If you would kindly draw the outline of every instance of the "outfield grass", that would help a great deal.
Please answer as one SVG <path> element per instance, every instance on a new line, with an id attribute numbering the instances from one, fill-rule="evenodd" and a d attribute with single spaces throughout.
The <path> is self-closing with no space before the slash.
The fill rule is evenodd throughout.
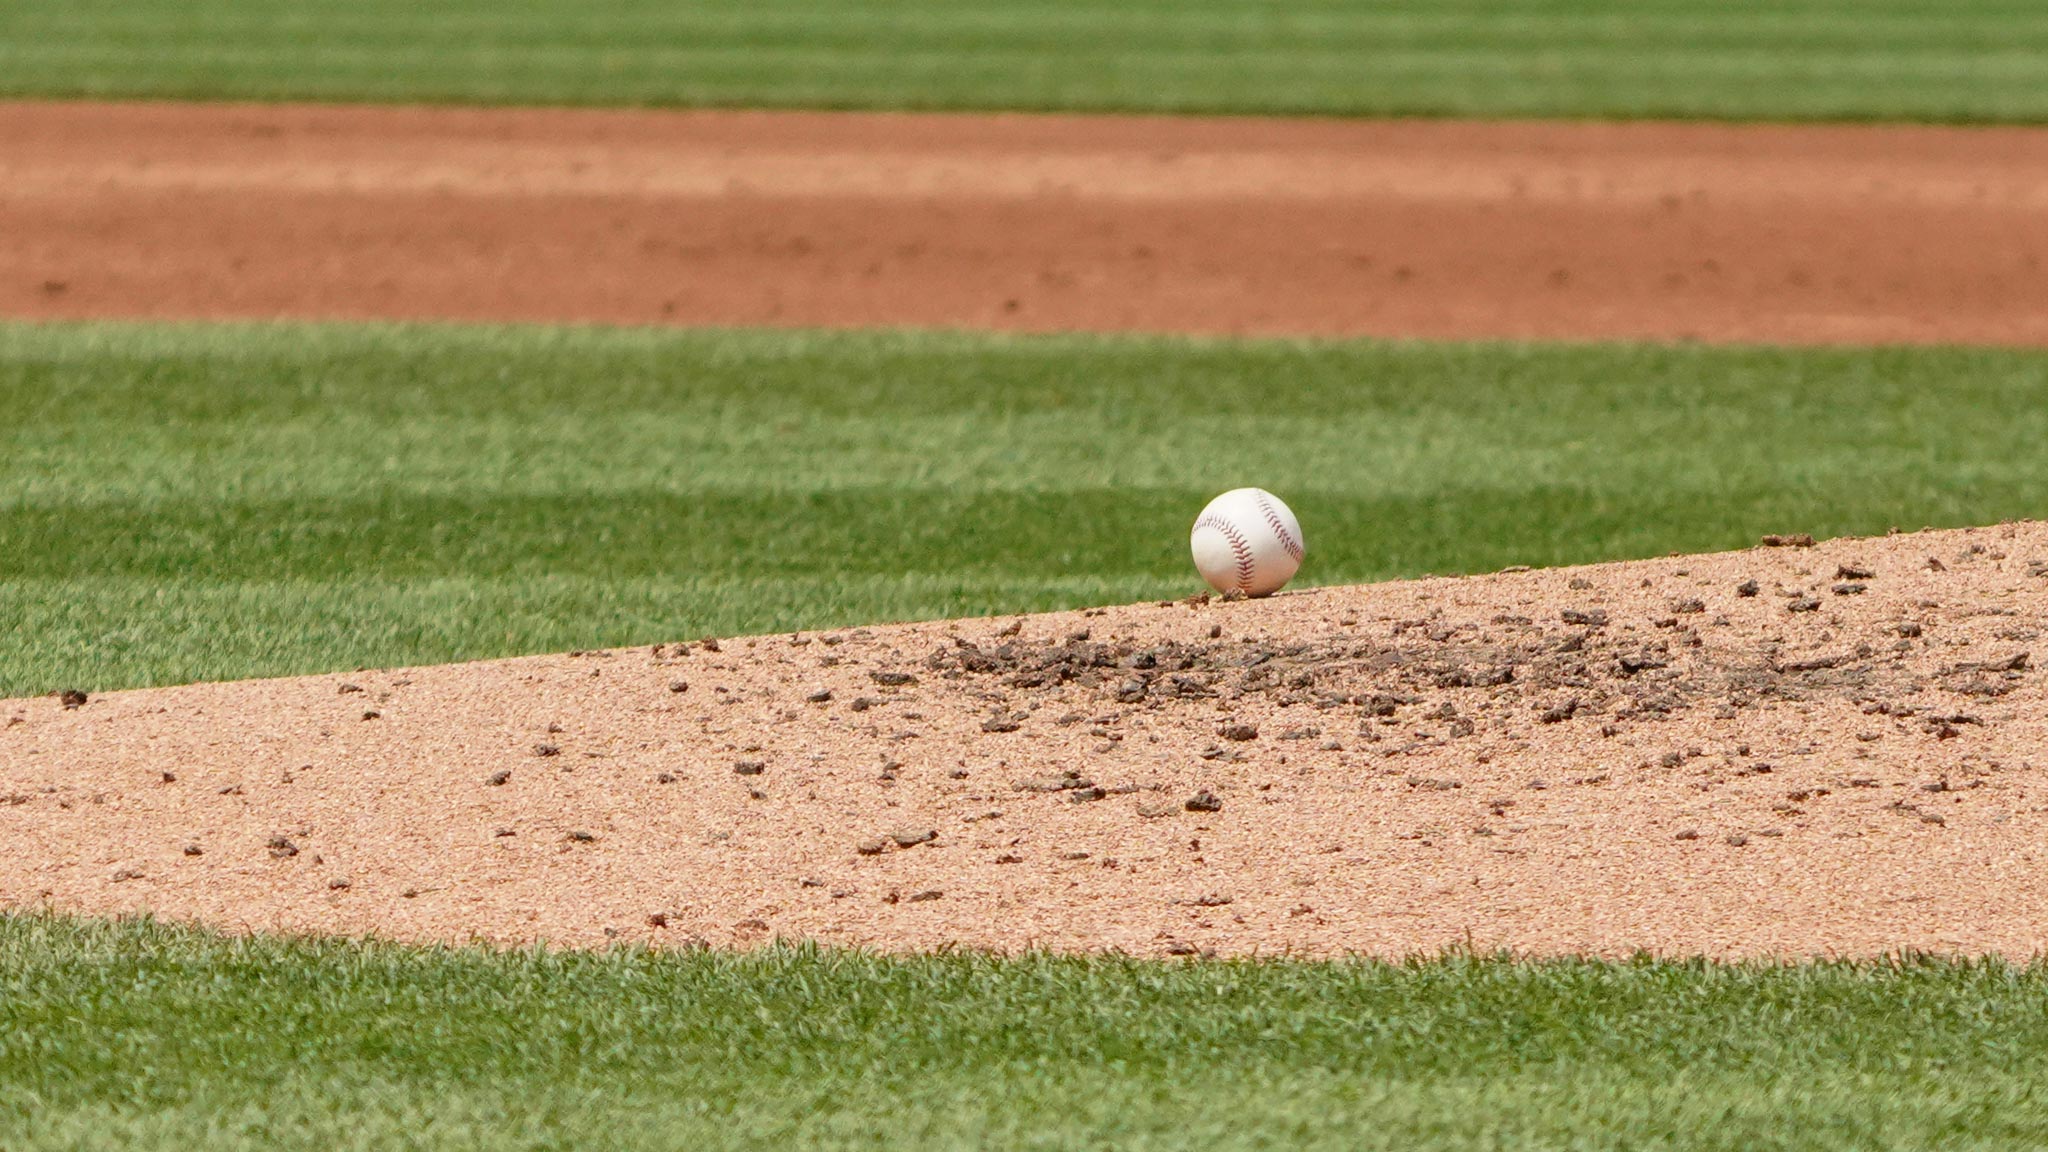
<path id="1" fill-rule="evenodd" d="M 1210 494 L 1251 482 L 1279 491 L 1300 513 L 1312 551 L 1301 579 L 1318 584 L 1748 546 L 1766 530 L 1842 534 L 2042 515 L 2048 502 L 2048 354 L 1965 350 L 1831 350 L 1187 341 L 1170 339 L 441 327 L 0 325 L 0 696 L 422 662 L 681 638 L 1125 601 L 1194 591 L 1184 532 Z"/>
<path id="2" fill-rule="evenodd" d="M 9 0 L 0 6 L 0 92 L 19 95 L 955 109 L 998 108 L 1400 115 L 1903 119 L 2048 121 L 2048 9 L 2025 0 L 1468 0 L 695 0 Z"/>
<path id="3" fill-rule="evenodd" d="M 1452 958 L 1427 964 L 1248 962 L 1159 963 L 1115 958 L 946 956 L 892 960 L 842 952 L 540 954 L 221 938 L 185 930 L 22 917 L 0 920 L 0 1147 L 27 1148 L 734 1148 L 738 1147 L 1880 1149 L 2039 1147 L 2047 1138 L 2048 968 L 1921 961 L 1781 967 Z"/>

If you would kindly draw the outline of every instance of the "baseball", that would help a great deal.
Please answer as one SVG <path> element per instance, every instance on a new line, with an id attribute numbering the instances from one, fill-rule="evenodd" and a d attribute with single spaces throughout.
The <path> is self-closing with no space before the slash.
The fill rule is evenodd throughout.
<path id="1" fill-rule="evenodd" d="M 1239 488 L 1217 496 L 1204 508 L 1191 529 L 1191 548 L 1195 566 L 1206 582 L 1219 592 L 1235 592 L 1254 597 L 1270 595 L 1284 586 L 1297 571 L 1305 554 L 1304 538 L 1295 515 L 1279 498 L 1259 488 Z"/>

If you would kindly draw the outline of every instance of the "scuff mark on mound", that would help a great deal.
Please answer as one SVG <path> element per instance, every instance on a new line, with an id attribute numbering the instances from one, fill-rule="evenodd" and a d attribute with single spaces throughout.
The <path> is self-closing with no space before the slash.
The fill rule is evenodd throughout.
<path id="1" fill-rule="evenodd" d="M 1571 691 L 1570 717 L 1669 718 L 1702 707 L 1747 708 L 1762 700 L 1805 701 L 1842 697 L 1862 705 L 1918 691 L 1925 674 L 1910 665 L 1911 644 L 1889 623 L 1875 622 L 1866 637 L 1835 653 L 1788 655 L 1781 642 L 1764 641 L 1752 651 L 1706 646 L 1698 630 L 1659 619 L 1651 636 L 1571 625 L 1541 626 L 1524 617 L 1496 616 L 1488 624 L 1447 623 L 1440 612 L 1427 619 L 1395 620 L 1385 640 L 1342 629 L 1315 641 L 1287 643 L 1249 640 L 1145 643 L 1009 639 L 988 647 L 957 636 L 928 654 L 923 666 L 947 679 L 985 680 L 1024 692 L 1072 685 L 1096 691 L 1106 704 L 1142 705 L 1155 711 L 1170 700 L 1268 697 L 1273 705 L 1386 717 L 1427 700 L 1456 711 L 1481 705 L 1544 704 Z M 1996 671 L 2014 680 L 2027 663 L 2025 653 L 2004 660 L 1959 666 L 1955 671 Z M 1990 686 L 1974 682 L 1958 690 L 1990 696 L 2011 690 L 2011 682 Z"/>

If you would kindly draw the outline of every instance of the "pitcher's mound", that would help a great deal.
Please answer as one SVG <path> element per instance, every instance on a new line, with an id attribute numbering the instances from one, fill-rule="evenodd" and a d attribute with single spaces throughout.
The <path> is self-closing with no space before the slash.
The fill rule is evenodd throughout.
<path id="1" fill-rule="evenodd" d="M 0 898 L 9 906 L 199 918 L 233 929 L 368 933 L 406 939 L 744 945 L 782 936 L 880 948 L 1117 949 L 1144 954 L 1415 954 L 1454 945 L 1542 954 L 1866 955 L 1905 949 L 2034 956 L 2048 938 L 2048 712 L 2034 661 L 2048 613 L 2048 525 L 2024 524 L 1569 569 L 1314 590 L 1256 602 L 1172 602 L 1040 616 L 880 627 L 424 668 L 0 703 Z"/>

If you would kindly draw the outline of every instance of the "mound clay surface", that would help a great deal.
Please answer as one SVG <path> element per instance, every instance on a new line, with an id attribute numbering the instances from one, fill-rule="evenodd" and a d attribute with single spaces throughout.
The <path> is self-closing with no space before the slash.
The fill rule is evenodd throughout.
<path id="1" fill-rule="evenodd" d="M 412 940 L 748 945 L 783 936 L 881 948 L 1118 949 L 1140 954 L 1412 954 L 1458 945 L 1536 953 L 1865 956 L 1900 949 L 2034 956 L 2048 940 L 2048 705 L 2037 665 L 2048 620 L 2048 525 L 2032 523 L 1579 568 L 1300 591 L 1264 601 L 1178 601 L 1058 614 L 710 641 L 437 667 L 9 701 L 0 705 L 0 895 L 8 907 L 197 918 L 230 928 L 377 934 Z"/>

